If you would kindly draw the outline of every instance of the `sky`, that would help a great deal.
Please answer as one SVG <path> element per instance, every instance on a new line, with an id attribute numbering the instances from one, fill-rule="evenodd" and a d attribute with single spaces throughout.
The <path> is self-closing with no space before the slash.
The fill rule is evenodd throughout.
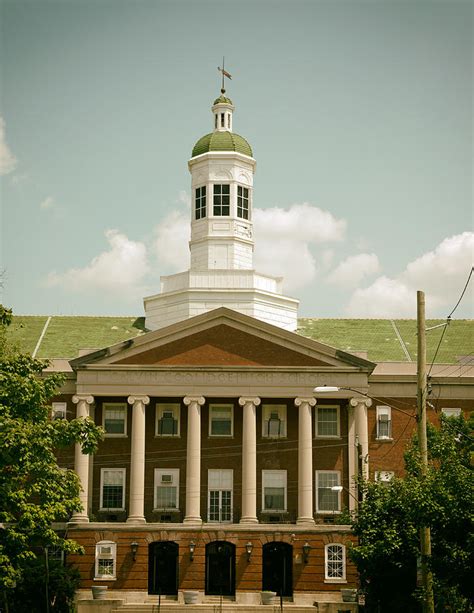
<path id="1" fill-rule="evenodd" d="M 446 317 L 457 302 L 471 270 L 474 250 L 472 144 L 472 2 L 451 0 L 239 0 L 0 0 L 0 165 L 2 302 L 19 314 L 78 315 L 143 315 L 143 296 L 159 293 L 159 276 L 187 270 L 189 264 L 190 180 L 187 164 L 194 142 L 212 130 L 211 104 L 221 88 L 218 68 L 224 55 L 226 68 L 233 76 L 225 85 L 235 105 L 233 129 L 251 143 L 257 164 L 254 188 L 255 267 L 259 272 L 285 276 L 285 293 L 300 300 L 300 317 L 416 317 L 416 290 L 426 291 L 427 317 Z M 474 278 L 454 317 L 474 317 Z"/>

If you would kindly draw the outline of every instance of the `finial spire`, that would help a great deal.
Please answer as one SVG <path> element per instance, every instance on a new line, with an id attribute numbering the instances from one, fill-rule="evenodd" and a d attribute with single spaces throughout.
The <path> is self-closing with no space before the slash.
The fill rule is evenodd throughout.
<path id="1" fill-rule="evenodd" d="M 222 78 L 221 93 L 225 95 L 225 89 L 224 85 L 225 85 L 224 81 L 225 77 L 232 79 L 232 77 L 230 73 L 226 71 L 224 67 L 225 65 L 225 59 L 223 56 L 222 68 L 218 66 L 218 70 L 222 73 Z"/>

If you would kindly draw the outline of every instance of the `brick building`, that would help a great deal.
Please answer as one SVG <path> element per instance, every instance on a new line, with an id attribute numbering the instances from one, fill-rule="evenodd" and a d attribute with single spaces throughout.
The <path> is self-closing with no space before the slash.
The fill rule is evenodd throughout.
<path id="1" fill-rule="evenodd" d="M 403 471 L 403 451 L 415 428 L 416 368 L 407 338 L 414 335 L 414 322 L 304 320 L 297 329 L 297 301 L 282 294 L 281 279 L 260 275 L 253 270 L 252 193 L 255 162 L 249 142 L 232 132 L 232 102 L 223 94 L 213 103 L 214 131 L 196 142 L 189 165 L 192 177 L 191 262 L 189 271 L 163 278 L 161 293 L 144 299 L 146 321 L 113 322 L 111 318 L 49 318 L 43 325 L 24 317 L 23 329 L 42 330 L 35 351 L 53 360 L 50 368 L 66 373 L 64 386 L 52 407 L 55 419 L 90 415 L 107 432 L 94 457 L 81 454 L 80 447 L 60 457 L 61 464 L 75 469 L 81 478 L 83 511 L 58 528 L 85 546 L 85 555 L 71 558 L 83 576 L 80 597 L 88 596 L 93 585 L 108 585 L 110 595 L 132 603 L 181 598 L 184 591 L 198 591 L 201 602 L 221 596 L 247 607 L 260 603 L 260 591 L 273 590 L 295 605 L 337 610 L 342 589 L 357 588 L 357 575 L 346 553 L 354 539 L 348 526 L 343 524 L 344 510 L 354 510 L 358 497 L 354 481 L 359 474 L 386 481 Z M 441 409 L 455 414 L 472 408 L 474 370 L 469 360 L 455 359 L 466 350 L 468 322 L 452 322 L 459 345 L 443 348 L 445 363 L 432 365 L 429 418 L 435 421 Z M 102 337 L 80 333 L 85 319 L 90 330 L 108 329 Z M 351 344 L 351 334 L 359 339 L 365 329 L 364 346 Z M 336 328 L 344 325 L 342 349 Z M 61 360 L 79 350 L 81 356 Z M 334 391 L 313 391 L 325 386 Z M 72 329 L 80 338 L 72 342 Z M 86 346 L 106 347 L 87 351 Z"/>

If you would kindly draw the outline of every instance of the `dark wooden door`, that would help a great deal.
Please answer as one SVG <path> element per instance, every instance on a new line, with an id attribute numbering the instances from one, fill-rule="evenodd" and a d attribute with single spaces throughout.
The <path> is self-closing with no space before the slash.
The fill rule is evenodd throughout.
<path id="1" fill-rule="evenodd" d="M 235 594 L 235 546 L 231 543 L 224 541 L 215 541 L 206 545 L 206 594 L 215 595 L 231 596 Z"/>
<path id="2" fill-rule="evenodd" d="M 177 543 L 169 541 L 162 541 L 149 544 L 149 573 L 148 590 L 149 594 L 177 595 L 178 591 L 178 559 L 179 547 Z"/>
<path id="3" fill-rule="evenodd" d="M 262 589 L 276 592 L 280 596 L 288 597 L 293 595 L 292 561 L 293 553 L 291 544 L 279 542 L 266 543 L 263 547 Z"/>

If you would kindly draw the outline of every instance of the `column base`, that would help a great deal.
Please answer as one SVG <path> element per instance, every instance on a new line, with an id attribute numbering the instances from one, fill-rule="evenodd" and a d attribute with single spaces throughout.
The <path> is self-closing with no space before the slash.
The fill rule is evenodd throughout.
<path id="1" fill-rule="evenodd" d="M 311 525 L 311 526 L 315 525 L 315 521 L 314 518 L 310 517 L 299 517 L 301 518 L 297 518 L 296 523 L 298 525 Z"/>
<path id="2" fill-rule="evenodd" d="M 78 515 L 73 514 L 71 517 L 70 521 L 67 523 L 78 524 L 89 523 L 89 517 L 86 515 L 76 514 Z"/>
<path id="3" fill-rule="evenodd" d="M 126 521 L 126 523 L 135 524 L 143 524 L 147 523 L 145 517 L 143 516 L 129 516 Z"/>
<path id="4" fill-rule="evenodd" d="M 183 523 L 188 524 L 195 524 L 202 525 L 203 522 L 201 517 L 197 516 L 189 516 L 184 518 Z"/>
<path id="5" fill-rule="evenodd" d="M 255 517 L 250 516 L 248 517 L 242 517 L 239 522 L 241 524 L 258 524 L 259 522 L 259 520 Z"/>

